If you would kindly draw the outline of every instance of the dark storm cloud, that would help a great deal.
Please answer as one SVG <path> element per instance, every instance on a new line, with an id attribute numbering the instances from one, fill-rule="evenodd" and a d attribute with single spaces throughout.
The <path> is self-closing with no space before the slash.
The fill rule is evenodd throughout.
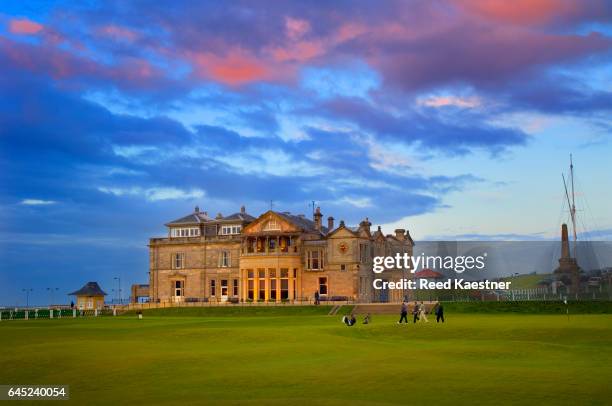
<path id="1" fill-rule="evenodd" d="M 70 92 L 64 92 L 36 80 L 21 81 L 3 80 L 0 121 L 3 125 L 0 135 L 3 161 L 3 202 L 11 204 L 31 196 L 52 201 L 104 206 L 117 199 L 100 192 L 101 187 L 128 191 L 135 188 L 172 187 L 184 189 L 202 188 L 210 199 L 232 201 L 238 196 L 247 201 L 279 200 L 296 209 L 312 198 L 331 201 L 346 195 L 361 197 L 374 193 L 367 187 L 349 184 L 329 189 L 320 186 L 323 178 L 324 184 L 333 185 L 332 173 L 350 180 L 358 173 L 362 178 L 406 186 L 400 194 L 410 200 L 414 212 L 423 211 L 439 203 L 437 199 L 418 195 L 420 191 L 434 190 L 438 182 L 417 176 L 405 177 L 382 174 L 372 168 L 363 147 L 349 134 L 310 131 L 312 138 L 301 141 L 284 141 L 277 137 L 245 137 L 234 131 L 215 126 L 199 126 L 194 134 L 175 121 L 161 117 L 147 119 L 115 114 Z M 282 151 L 289 161 L 320 167 L 320 172 L 296 177 L 279 166 L 278 176 L 271 168 L 261 172 L 257 167 L 268 165 L 259 156 L 271 151 Z M 381 221 L 388 221 L 400 215 L 400 211 L 379 210 L 375 205 L 366 209 Z M 399 192 L 376 190 L 376 199 L 390 202 Z M 347 212 L 347 220 L 357 221 L 365 209 L 355 208 L 355 213 Z M 335 158 L 322 160 L 308 155 L 328 151 Z M 229 158 L 252 160 L 238 163 L 238 167 L 227 164 Z M 18 216 L 13 219 L 17 225 L 20 221 Z M 135 148 L 132 156 L 129 148 Z"/>
<path id="2" fill-rule="evenodd" d="M 427 115 L 416 111 L 404 113 L 400 115 L 392 115 L 360 100 L 354 99 L 337 99 L 328 103 L 323 110 L 331 112 L 334 117 L 349 120 L 357 124 L 361 128 L 379 136 L 391 138 L 405 142 L 409 144 L 416 143 L 424 148 L 444 151 L 451 154 L 466 154 L 473 148 L 481 148 L 496 153 L 502 151 L 509 146 L 524 145 L 527 141 L 527 134 L 517 129 L 496 127 L 485 123 L 484 118 L 472 115 L 470 120 L 465 120 L 466 113 L 462 114 L 463 121 L 447 121 L 435 113 Z"/>
<path id="3" fill-rule="evenodd" d="M 570 113 L 592 115 L 598 115 L 612 110 L 612 92 L 576 83 L 571 77 L 557 75 L 542 79 L 527 86 L 518 83 L 505 94 L 510 105 L 528 110 L 549 113 Z"/>

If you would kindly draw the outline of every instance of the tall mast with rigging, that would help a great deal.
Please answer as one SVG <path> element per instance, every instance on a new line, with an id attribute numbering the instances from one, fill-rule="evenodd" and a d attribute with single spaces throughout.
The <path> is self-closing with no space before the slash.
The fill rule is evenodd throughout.
<path id="1" fill-rule="evenodd" d="M 573 238 L 573 256 L 570 248 L 568 227 L 566 223 L 563 223 L 561 229 L 561 255 L 559 259 L 559 267 L 554 270 L 557 281 L 562 282 L 562 286 L 568 286 L 568 293 L 580 293 L 580 268 L 577 261 L 577 240 L 575 196 L 573 163 L 572 156 L 570 153 L 570 167 L 569 180 L 562 173 L 565 193 L 570 213 Z"/>
<path id="2" fill-rule="evenodd" d="M 573 247 L 574 249 L 574 257 L 576 257 L 577 232 L 576 229 L 576 212 L 575 199 L 574 182 L 573 163 L 572 154 L 570 154 L 570 175 L 571 196 L 571 200 L 568 190 L 568 186 L 564 175 L 562 175 L 564 186 L 572 223 L 572 230 L 574 241 Z"/>

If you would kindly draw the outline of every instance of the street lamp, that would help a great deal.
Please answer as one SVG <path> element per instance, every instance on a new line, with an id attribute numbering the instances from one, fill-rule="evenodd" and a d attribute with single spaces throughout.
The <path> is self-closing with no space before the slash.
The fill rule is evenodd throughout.
<path id="1" fill-rule="evenodd" d="M 26 308 L 29 307 L 29 293 L 33 291 L 33 289 L 31 288 L 25 289 L 25 288 L 21 290 L 26 293 Z"/>
<path id="2" fill-rule="evenodd" d="M 55 288 L 47 287 L 46 289 L 49 293 L 49 298 L 50 302 L 49 305 L 53 305 L 54 295 L 54 291 L 58 291 L 59 289 L 60 288 Z"/>
<path id="3" fill-rule="evenodd" d="M 122 300 L 121 293 L 121 278 L 119 277 L 113 277 L 115 278 L 113 279 L 118 281 L 118 296 L 119 302 L 121 305 Z"/>

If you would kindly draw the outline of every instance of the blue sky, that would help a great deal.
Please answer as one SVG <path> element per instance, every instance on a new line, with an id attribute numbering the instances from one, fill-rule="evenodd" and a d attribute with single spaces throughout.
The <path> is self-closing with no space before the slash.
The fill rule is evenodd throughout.
<path id="1" fill-rule="evenodd" d="M 3 2 L 0 9 L 0 304 L 24 304 L 23 288 L 34 288 L 33 301 L 47 302 L 49 286 L 64 294 L 96 279 L 112 295 L 117 275 L 124 281 L 124 296 L 130 283 L 147 281 L 147 238 L 165 234 L 163 223 L 192 211 L 195 204 L 212 213 L 233 213 L 243 204 L 255 215 L 273 207 L 298 213 L 310 213 L 309 201 L 316 200 L 324 213 L 354 224 L 366 217 L 389 233 L 396 227 L 408 228 L 414 238 L 556 239 L 560 222 L 567 219 L 560 174 L 567 169 L 570 152 L 575 158 L 581 227 L 600 239 L 612 239 L 611 213 L 612 7 L 608 1 L 516 1 L 511 8 L 504 2 L 446 1 L 298 3 L 203 2 L 196 4 L 169 2 L 87 2 L 75 7 L 69 2 Z"/>

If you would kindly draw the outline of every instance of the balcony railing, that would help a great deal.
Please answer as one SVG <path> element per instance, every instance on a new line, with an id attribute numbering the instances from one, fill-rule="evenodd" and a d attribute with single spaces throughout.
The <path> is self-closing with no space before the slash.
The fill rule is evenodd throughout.
<path id="1" fill-rule="evenodd" d="M 209 236 L 187 237 L 162 237 L 150 238 L 150 244 L 169 243 L 175 242 L 178 243 L 183 243 L 188 242 L 193 243 L 211 241 L 229 241 L 233 240 L 236 242 L 240 242 L 240 235 L 211 235 Z"/>
<path id="2" fill-rule="evenodd" d="M 298 251 L 294 252 L 294 250 L 285 251 L 277 250 L 272 250 L 260 252 L 256 251 L 254 252 L 250 252 L 247 250 L 242 250 L 241 252 L 241 256 L 268 256 L 272 255 L 277 256 L 299 256 L 302 254 Z"/>

